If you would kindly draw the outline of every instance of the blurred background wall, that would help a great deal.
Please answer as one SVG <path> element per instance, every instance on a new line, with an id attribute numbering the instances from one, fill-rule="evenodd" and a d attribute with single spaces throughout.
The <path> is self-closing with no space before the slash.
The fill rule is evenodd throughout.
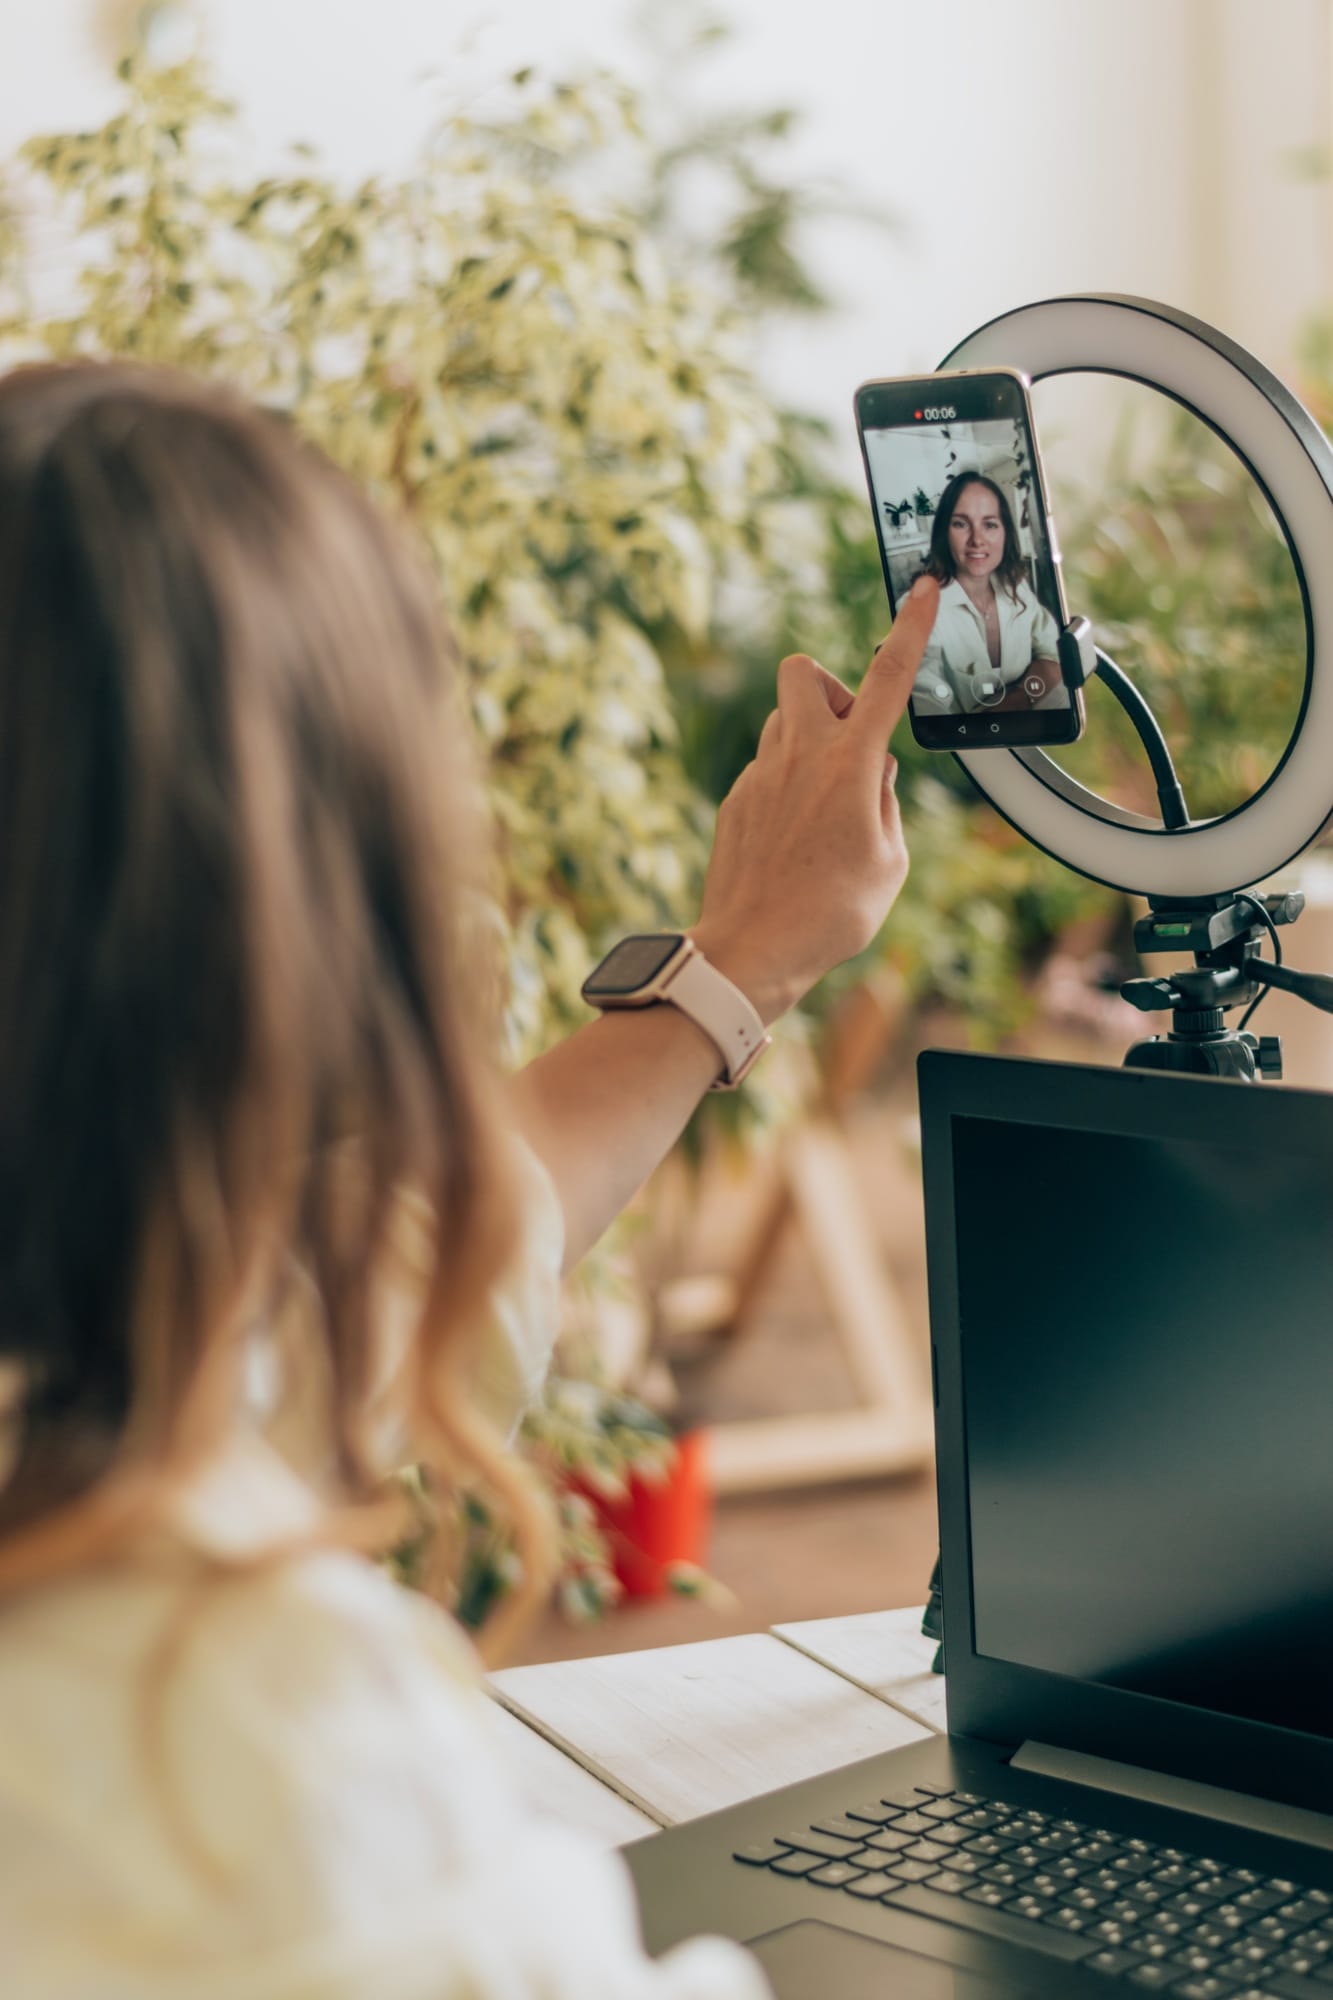
<path id="1" fill-rule="evenodd" d="M 1333 106 L 1333 26 L 1324 0 L 955 0 L 947 9 L 918 0 L 718 1 L 717 16 L 734 30 L 691 86 L 726 106 L 790 104 L 800 115 L 787 155 L 814 184 L 830 180 L 892 211 L 901 226 L 887 239 L 845 220 L 824 223 L 805 245 L 812 265 L 842 305 L 836 317 L 766 332 L 764 366 L 784 399 L 834 418 L 850 455 L 849 391 L 865 375 L 930 368 L 968 330 L 1021 301 L 1079 287 L 1141 293 L 1173 302 L 1221 325 L 1281 372 L 1291 372 L 1298 329 L 1329 296 L 1333 261 L 1333 182 L 1310 171 L 1324 157 Z M 442 99 L 455 103 L 516 66 L 603 64 L 655 88 L 651 34 L 635 0 L 507 0 L 493 7 L 433 0 L 198 0 L 196 11 L 221 84 L 242 104 L 258 150 L 278 157 L 291 140 L 313 140 L 335 165 L 356 173 L 403 165 Z M 110 97 L 104 51 L 118 11 L 116 0 L 43 0 L 5 9 L 0 24 L 0 151 L 35 131 L 104 116 Z"/>

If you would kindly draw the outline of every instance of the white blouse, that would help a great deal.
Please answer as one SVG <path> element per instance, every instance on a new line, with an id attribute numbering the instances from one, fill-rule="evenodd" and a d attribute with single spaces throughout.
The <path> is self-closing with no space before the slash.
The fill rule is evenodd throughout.
<path id="1" fill-rule="evenodd" d="M 641 1952 L 630 1880 L 621 1860 L 523 1806 L 507 1767 L 470 1645 L 444 1613 L 352 1555 L 319 1552 L 197 1590 L 183 1565 L 144 1556 L 0 1602 L 0 1992 L 29 2000 L 388 2000 L 762 2000 L 768 1989 L 753 1959 L 724 1940 L 696 1940 L 653 1964 Z M 483 1395 L 496 1416 L 539 1381 L 554 1340 L 563 1222 L 550 1179 L 530 1160 L 527 1244 L 497 1302 Z M 181 1524 L 193 1540 L 238 1551 L 290 1533 L 314 1516 L 313 1492 L 261 1436 L 247 1432 L 191 1490 Z"/>
<path id="2" fill-rule="evenodd" d="M 992 664 L 987 646 L 984 620 L 956 577 L 942 587 L 936 619 L 914 682 L 913 705 L 916 714 L 973 713 L 1001 699 L 1009 687 L 1023 678 L 1035 659 L 1058 659 L 1058 623 L 1026 583 L 1019 582 L 1014 598 L 1002 587 L 995 590 L 999 624 L 1000 658 L 998 669 Z"/>

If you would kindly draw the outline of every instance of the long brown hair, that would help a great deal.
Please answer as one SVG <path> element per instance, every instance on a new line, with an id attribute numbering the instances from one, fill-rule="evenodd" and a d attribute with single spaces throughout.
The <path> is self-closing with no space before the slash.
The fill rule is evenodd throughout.
<path id="1" fill-rule="evenodd" d="M 975 470 L 957 473 L 946 485 L 932 523 L 929 557 L 924 571 L 943 585 L 954 578 L 957 574 L 949 541 L 949 527 L 962 493 L 971 485 L 979 485 L 994 495 L 1004 530 L 1004 550 L 994 578 L 1015 603 L 1019 585 L 1026 580 L 1025 566 L 1011 507 L 1001 486 L 991 478 Z"/>
<path id="2" fill-rule="evenodd" d="M 485 870 L 458 701 L 426 571 L 352 483 L 273 418 L 183 374 L 116 363 L 22 368 L 0 383 L 0 1354 L 18 1378 L 8 1470 L 0 1494 L 0 1591 L 94 1560 L 164 1513 L 183 1479 L 221 1443 L 236 1418 L 248 1337 L 298 1270 L 321 1329 L 332 1508 L 382 1494 L 385 1470 L 373 1442 L 380 1374 L 373 1320 L 401 1190 L 418 1190 L 430 1214 L 420 1312 L 403 1369 L 405 1445 L 442 1475 L 464 1460 L 509 1506 L 535 1590 L 548 1562 L 541 1512 L 515 1463 L 469 1414 L 464 1393 L 487 1295 L 514 1244 L 515 1212 L 496 1081 L 463 934 L 464 901 Z"/>

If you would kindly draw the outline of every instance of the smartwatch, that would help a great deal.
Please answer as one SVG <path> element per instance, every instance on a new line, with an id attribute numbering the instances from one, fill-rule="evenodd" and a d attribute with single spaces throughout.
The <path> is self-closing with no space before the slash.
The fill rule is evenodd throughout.
<path id="1" fill-rule="evenodd" d="M 688 936 L 680 933 L 630 935 L 615 945 L 581 985 L 582 996 L 592 1007 L 605 1011 L 638 1008 L 667 1002 L 689 1017 L 716 1044 L 724 1066 L 710 1089 L 729 1090 L 738 1087 L 771 1040 L 758 1014 L 745 995 L 710 962 Z"/>

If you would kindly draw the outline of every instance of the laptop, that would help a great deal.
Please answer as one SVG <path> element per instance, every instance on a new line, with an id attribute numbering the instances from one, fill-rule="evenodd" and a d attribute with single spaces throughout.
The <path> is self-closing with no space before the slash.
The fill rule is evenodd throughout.
<path id="1" fill-rule="evenodd" d="M 1178 2000 L 1333 2000 L 1333 1096 L 1280 1086 L 929 1051 L 920 1066 L 949 1733 L 819 1776 L 627 1847 L 651 1952 L 703 1931 L 749 1942 L 781 2000 L 982 2000 L 1168 1992 Z"/>

